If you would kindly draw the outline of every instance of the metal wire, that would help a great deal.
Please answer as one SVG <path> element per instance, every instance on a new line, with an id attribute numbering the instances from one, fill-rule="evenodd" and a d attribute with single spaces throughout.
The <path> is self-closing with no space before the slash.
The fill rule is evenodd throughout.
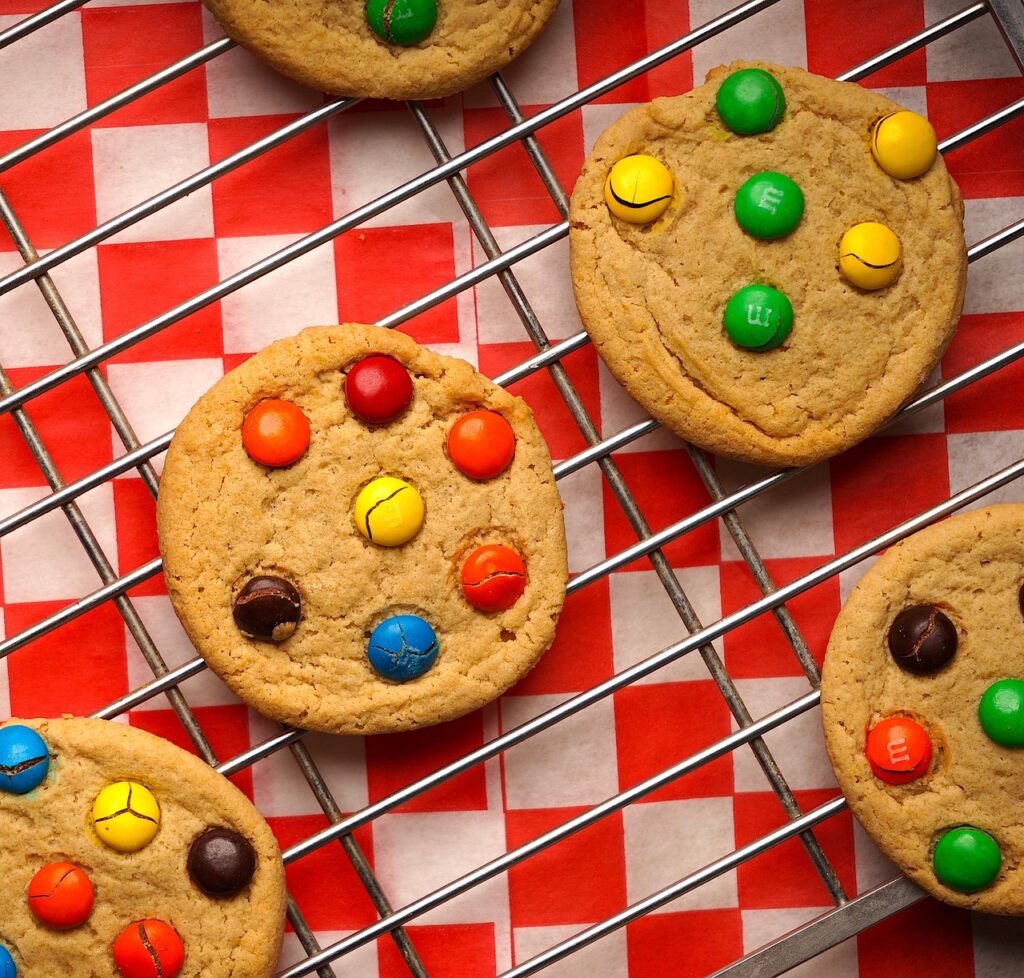
<path id="1" fill-rule="evenodd" d="M 762 737 L 817 706 L 818 667 L 785 604 L 907 535 L 1024 475 L 1024 458 L 780 588 L 776 587 L 737 510 L 745 503 L 800 476 L 800 469 L 774 472 L 727 493 L 703 453 L 689 448 L 690 459 L 713 501 L 652 533 L 612 455 L 659 426 L 650 418 L 602 438 L 561 362 L 590 341 L 582 332 L 552 345 L 515 271 L 517 263 L 566 237 L 565 220 L 502 252 L 461 174 L 467 167 L 519 141 L 563 219 L 568 199 L 535 134 L 611 90 L 770 7 L 776 0 L 749 0 L 620 70 L 526 119 L 500 74 L 490 82 L 510 125 L 495 136 L 452 157 L 424 105 L 409 106 L 437 166 L 111 341 L 90 350 L 48 273 L 63 262 L 352 106 L 356 100 L 333 100 L 41 257 L 37 254 L 5 197 L 0 193 L 0 216 L 26 264 L 0 279 L 0 294 L 35 282 L 70 345 L 72 361 L 15 390 L 0 366 L 0 413 L 10 413 L 51 488 L 51 493 L 0 521 L 0 538 L 59 508 L 65 514 L 100 577 L 100 588 L 0 642 L 0 659 L 108 601 L 113 601 L 152 669 L 154 678 L 95 713 L 111 719 L 161 694 L 166 695 L 200 755 L 225 775 L 234 774 L 288 748 L 330 825 L 285 850 L 288 864 L 332 843 L 340 844 L 376 907 L 379 921 L 321 950 L 293 900 L 288 913 L 307 955 L 278 976 L 332 975 L 331 962 L 369 942 L 390 934 L 412 975 L 422 978 L 428 974 L 404 925 L 658 789 L 737 749 L 751 749 L 786 816 L 781 827 L 515 967 L 500 978 L 528 976 L 788 839 L 800 838 L 836 909 L 723 970 L 731 976 L 777 974 L 918 898 L 920 891 L 901 880 L 849 900 L 812 830 L 846 806 L 840 797 L 803 813 Z M 157 558 L 118 578 L 77 504 L 78 496 L 134 468 L 153 494 L 157 485 L 150 461 L 167 449 L 172 432 L 140 445 L 98 366 L 189 315 L 442 181 L 447 182 L 487 260 L 380 320 L 382 327 L 399 324 L 492 277 L 501 284 L 537 352 L 495 379 L 505 387 L 546 369 L 588 447 L 555 467 L 559 480 L 594 464 L 636 534 L 637 542 L 575 576 L 567 589 L 571 595 L 638 558 L 649 559 L 687 634 L 685 638 L 354 813 L 343 814 L 303 743 L 301 730 L 285 729 L 220 764 L 179 687 L 206 667 L 197 657 L 171 670 L 126 595 L 131 588 L 161 571 Z M 699 652 L 739 728 L 732 734 L 395 911 L 352 835 L 357 828 L 695 651 Z M 126 450 L 121 457 L 67 485 L 23 408 L 30 400 L 85 372 Z M 661 548 L 696 528 L 721 518 L 761 591 L 761 598 L 709 625 L 700 622 Z M 812 690 L 763 718 L 753 719 L 711 642 L 766 613 L 773 613 Z M 0 173 L 233 48 L 233 42 L 221 38 L 0 156 Z M 1019 9 L 1001 1 L 971 4 L 844 73 L 840 79 L 858 80 L 981 17 L 993 15 L 1017 56 L 1022 49 Z M 915 414 L 1024 357 L 1023 341 L 917 396 L 893 421 Z M 943 141 L 947 154 L 1024 113 L 1021 98 Z M 85 0 L 63 0 L 0 33 L 1 49 L 82 5 Z M 977 261 L 1024 235 L 1024 217 L 970 247 L 969 260 Z"/>

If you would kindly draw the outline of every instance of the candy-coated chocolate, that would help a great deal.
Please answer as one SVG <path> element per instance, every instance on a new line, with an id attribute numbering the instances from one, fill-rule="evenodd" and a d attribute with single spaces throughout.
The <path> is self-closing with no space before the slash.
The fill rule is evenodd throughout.
<path id="1" fill-rule="evenodd" d="M 766 132 L 775 128 L 783 117 L 786 105 L 783 89 L 773 75 L 763 69 L 749 68 L 736 71 L 727 77 L 718 90 L 716 104 L 719 114 L 727 128 L 740 135 L 748 135 Z"/>
<path id="2" fill-rule="evenodd" d="M 726 306 L 723 319 L 726 331 L 732 341 L 745 349 L 764 351 L 772 349 L 783 343 L 790 333 L 793 325 L 793 311 L 791 303 L 783 293 L 766 285 L 752 284 L 739 289 L 730 299 Z"/>
<path id="3" fill-rule="evenodd" d="M 35 874 L 28 886 L 27 895 L 28 904 L 35 917 L 44 924 L 56 929 L 70 929 L 81 925 L 90 915 L 94 900 L 93 887 L 85 871 L 72 863 L 57 862 L 46 865 Z"/>
<path id="4" fill-rule="evenodd" d="M 290 582 L 280 577 L 268 575 L 252 577 L 242 588 L 233 603 L 233 618 L 240 631 L 247 636 L 265 641 L 281 642 L 293 635 L 301 618 L 301 597 L 296 587 Z"/>
<path id="5" fill-rule="evenodd" d="M 869 731 L 866 744 L 866 755 L 873 773 L 883 782 L 893 785 L 905 784 L 918 779 L 927 772 L 932 758 L 932 745 L 928 734 L 922 726 L 914 720 L 899 715 L 883 719 Z"/>
<path id="6" fill-rule="evenodd" d="M 674 191 L 674 181 L 671 173 L 660 160 L 645 154 L 635 154 L 619 160 L 612 168 L 606 180 L 604 189 L 606 204 L 614 216 L 628 223 L 640 225 L 651 223 L 661 217 L 671 204 Z"/>
<path id="7" fill-rule="evenodd" d="M 461 572 L 461 582 L 463 593 L 469 603 L 478 609 L 487 612 L 504 610 L 512 606 L 523 593 L 526 585 L 526 569 L 520 553 L 509 547 L 497 544 L 487 544 L 472 551 L 464 561 Z"/>
<path id="8" fill-rule="evenodd" d="M 124 853 L 136 852 L 150 843 L 158 831 L 161 815 L 159 804 L 150 790 L 138 782 L 125 780 L 111 783 L 104 787 L 95 799 L 92 812 L 93 826 L 101 841 L 111 848 Z"/>
<path id="9" fill-rule="evenodd" d="M 1024 746 L 1024 681 L 1010 678 L 998 681 L 989 686 L 979 702 L 978 713 L 981 724 L 988 737 L 996 743 L 1008 747 L 1017 747 Z"/>
<path id="10" fill-rule="evenodd" d="M 877 122 L 872 132 L 871 147 L 872 153 L 879 166 L 892 177 L 903 180 L 915 178 L 925 173 L 934 162 L 937 152 L 937 140 L 935 130 L 926 118 L 907 110 L 901 110 L 884 117 Z"/>
<path id="11" fill-rule="evenodd" d="M 382 477 L 372 481 L 360 491 L 355 502 L 354 513 L 356 525 L 361 534 L 376 545 L 391 547 L 399 546 L 409 541 L 419 532 L 424 520 L 424 504 L 420 493 L 411 485 L 403 480 L 393 477 Z"/>
<path id="12" fill-rule="evenodd" d="M 269 399 L 260 402 L 246 414 L 242 427 L 243 447 L 253 460 L 268 467 L 287 467 L 299 460 L 306 453 L 310 438 L 310 428 L 308 420 L 300 408 L 292 402 L 279 399 Z"/>
<path id="13" fill-rule="evenodd" d="M 222 897 L 235 895 L 247 886 L 256 871 L 256 853 L 249 840 L 234 830 L 224 827 L 213 827 L 202 832 L 191 844 L 187 860 L 187 867 L 190 877 L 197 887 L 209 896 Z"/>
<path id="14" fill-rule="evenodd" d="M 971 826 L 960 826 L 946 831 L 936 844 L 933 855 L 933 866 L 936 877 L 944 885 L 960 892 L 973 893 L 988 886 L 997 878 L 1001 865 L 1001 850 L 994 838 L 986 832 Z"/>
<path id="15" fill-rule="evenodd" d="M 346 401 L 353 413 L 362 421 L 371 425 L 383 425 L 395 419 L 403 413 L 410 403 L 413 395 L 412 381 L 405 367 L 392 357 L 383 355 L 372 355 L 357 362 L 349 369 L 344 382 L 344 390 Z"/>
<path id="16" fill-rule="evenodd" d="M 436 0 L 368 0 L 366 7 L 366 14 L 370 27 L 378 37 L 385 41 L 403 46 L 412 46 L 420 43 L 430 36 L 436 25 L 438 10 Z"/>
<path id="17" fill-rule="evenodd" d="M 166 922 L 155 919 L 145 919 L 132 923 L 123 930 L 114 942 L 113 949 L 114 962 L 122 978 L 176 978 L 183 968 L 185 953 L 183 941 L 177 932 Z"/>
<path id="18" fill-rule="evenodd" d="M 35 730 L 20 724 L 11 724 L 0 729 L 0 791 L 15 794 L 24 794 L 35 788 L 45 780 L 49 767 L 49 753 L 46 743 Z"/>
<path id="19" fill-rule="evenodd" d="M 958 639 L 955 627 L 948 617 L 936 608 L 929 605 L 920 605 L 905 609 L 898 614 L 890 627 L 888 635 L 888 647 L 895 662 L 903 669 L 912 673 L 924 675 L 936 672 L 948 663 L 957 651 Z"/>
<path id="20" fill-rule="evenodd" d="M 796 228 L 803 215 L 805 203 L 802 190 L 789 176 L 773 171 L 765 171 L 753 175 L 741 185 L 735 196 L 734 211 L 737 220 L 744 231 L 756 238 L 764 240 L 773 240 L 786 236 Z"/>
<path id="21" fill-rule="evenodd" d="M 0 945 L 0 978 L 17 978 L 17 969 L 12 956 L 6 948 Z"/>
<path id="22" fill-rule="evenodd" d="M 452 425 L 447 442 L 448 454 L 458 469 L 471 478 L 478 480 L 488 480 L 504 472 L 512 462 L 515 452 L 515 435 L 506 419 L 496 412 L 480 409 L 463 415 Z"/>
<path id="23" fill-rule="evenodd" d="M 384 620 L 373 631 L 368 643 L 367 653 L 371 666 L 382 677 L 397 682 L 404 682 L 422 675 L 433 665 L 439 650 L 439 644 L 434 631 L 424 619 L 414 615 L 399 615 Z"/>
<path id="24" fill-rule="evenodd" d="M 902 266 L 901 245 L 898 237 L 889 227 L 876 222 L 863 222 L 848 229 L 842 236 L 839 247 L 839 267 L 844 277 L 852 284 L 861 289 L 871 291 L 887 287 L 899 276 Z"/>

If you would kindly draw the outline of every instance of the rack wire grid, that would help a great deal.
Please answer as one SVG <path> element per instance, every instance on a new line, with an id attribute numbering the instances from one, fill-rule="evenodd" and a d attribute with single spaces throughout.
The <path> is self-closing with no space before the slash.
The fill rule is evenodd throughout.
<path id="1" fill-rule="evenodd" d="M 810 712 L 818 703 L 819 668 L 786 603 L 925 526 L 1024 475 L 1024 458 L 990 473 L 959 493 L 777 588 L 740 517 L 741 507 L 799 477 L 800 470 L 774 471 L 727 492 L 703 452 L 686 449 L 712 501 L 653 533 L 611 453 L 658 428 L 647 419 L 603 438 L 561 361 L 590 342 L 583 332 L 552 343 L 516 273 L 516 264 L 568 236 L 566 193 L 537 138 L 538 132 L 615 89 L 771 7 L 776 0 L 749 0 L 602 79 L 527 117 L 500 73 L 489 80 L 508 125 L 501 132 L 452 157 L 427 105 L 407 104 L 437 165 L 109 341 L 90 349 L 49 273 L 82 252 L 355 105 L 356 99 L 334 99 L 40 256 L 4 193 L 0 193 L 0 215 L 24 263 L 0 279 L 0 295 L 18 288 L 38 288 L 72 351 L 72 360 L 16 388 L 0 367 L 0 413 L 10 413 L 50 487 L 50 493 L 0 521 L 0 538 L 58 509 L 64 513 L 103 585 L 0 641 L 0 657 L 6 657 L 103 604 L 112 601 L 152 670 L 153 678 L 95 713 L 113 719 L 164 693 L 199 755 L 228 777 L 288 750 L 326 817 L 327 826 L 284 850 L 287 865 L 305 859 L 326 845 L 340 845 L 377 910 L 376 922 L 321 948 L 296 901 L 289 897 L 288 916 L 305 954 L 278 976 L 333 975 L 343 956 L 378 938 L 390 937 L 412 976 L 429 974 L 405 925 L 558 843 L 733 751 L 751 751 L 788 817 L 781 826 L 504 971 L 501 978 L 523 978 L 538 972 L 786 841 L 799 839 L 834 903 L 833 909 L 715 972 L 733 978 L 778 975 L 921 899 L 924 893 L 901 876 L 857 895 L 846 893 L 814 830 L 846 808 L 840 796 L 803 812 L 763 736 Z M 343 813 L 297 729 L 285 729 L 228 760 L 214 756 L 207 734 L 178 686 L 205 669 L 198 657 L 171 669 L 127 592 L 161 571 L 155 558 L 119 576 L 76 500 L 107 481 L 135 469 L 154 498 L 159 484 L 152 463 L 169 445 L 172 431 L 141 445 L 101 369 L 109 359 L 295 259 L 442 182 L 446 181 L 487 260 L 380 320 L 381 326 L 394 327 L 493 277 L 500 282 L 536 352 L 494 379 L 505 386 L 546 370 L 588 446 L 555 466 L 558 479 L 594 465 L 639 541 L 573 576 L 568 589 L 572 595 L 640 557 L 649 561 L 679 617 L 680 640 L 355 812 Z M 387 813 L 692 653 L 702 657 L 734 720 L 736 731 L 398 909 L 393 908 L 353 833 Z M 26 409 L 39 396 L 85 374 L 125 449 L 123 456 L 66 485 Z M 521 143 L 563 220 L 510 248 L 502 250 L 462 176 L 469 166 L 514 143 Z M 755 579 L 762 596 L 711 624 L 701 622 L 661 548 L 687 533 L 720 520 Z M 762 615 L 774 615 L 813 691 L 762 717 L 752 716 L 712 642 Z M 223 37 L 0 155 L 1 173 L 229 51 L 234 43 Z M 1018 65 L 1024 57 L 1024 10 L 1018 0 L 991 0 L 968 5 L 841 74 L 843 80 L 860 80 L 979 19 L 994 17 Z M 896 415 L 905 420 L 1024 357 L 1022 341 L 919 394 Z M 87 0 L 61 0 L 0 32 L 2 50 L 82 6 Z M 1024 113 L 1023 97 L 976 121 L 941 143 L 949 154 Z M 1024 234 L 1024 216 L 970 245 L 969 260 L 976 263 Z M 39 554 L 40 560 L 59 560 L 59 554 Z"/>

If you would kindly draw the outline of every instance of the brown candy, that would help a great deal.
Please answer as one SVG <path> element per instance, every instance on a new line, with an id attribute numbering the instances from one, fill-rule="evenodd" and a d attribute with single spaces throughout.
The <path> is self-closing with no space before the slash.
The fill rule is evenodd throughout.
<path id="1" fill-rule="evenodd" d="M 187 868 L 192 881 L 207 895 L 215 897 L 231 896 L 245 888 L 253 877 L 256 866 L 256 854 L 248 839 L 227 827 L 214 827 L 206 830 L 193 841 L 188 854 Z"/>
<path id="2" fill-rule="evenodd" d="M 246 583 L 235 600 L 233 608 L 234 621 L 240 630 L 249 637 L 267 641 L 282 642 L 293 634 L 301 618 L 301 600 L 298 590 L 291 582 L 277 576 L 256 576 Z"/>
<path id="3" fill-rule="evenodd" d="M 888 633 L 888 646 L 895 662 L 904 670 L 922 675 L 936 672 L 949 662 L 957 651 L 958 639 L 955 627 L 948 617 L 931 605 L 920 605 L 903 610 L 895 619 Z"/>

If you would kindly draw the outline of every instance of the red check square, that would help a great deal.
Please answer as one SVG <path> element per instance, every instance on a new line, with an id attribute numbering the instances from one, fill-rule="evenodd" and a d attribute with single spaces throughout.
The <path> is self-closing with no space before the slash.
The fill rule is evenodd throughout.
<path id="1" fill-rule="evenodd" d="M 494 925 L 490 923 L 474 924 L 452 924 L 432 926 L 410 926 L 406 931 L 431 978 L 464 978 L 494 974 L 496 969 Z M 410 972 L 393 940 L 389 937 L 378 940 L 379 978 L 408 978 Z"/>
<path id="2" fill-rule="evenodd" d="M 627 928 L 629 978 L 702 978 L 743 955 L 741 910 L 735 909 L 720 909 L 646 915 L 629 924 Z"/>
<path id="3" fill-rule="evenodd" d="M 926 975 L 930 978 L 965 978 L 975 975 L 971 915 L 928 899 L 896 914 L 858 935 L 857 942 L 859 978 L 890 978 L 894 975 Z"/>
<path id="4" fill-rule="evenodd" d="M 581 924 L 602 919 L 620 911 L 626 904 L 626 883 L 622 820 L 618 813 L 603 819 L 516 865 L 509 872 L 509 894 L 512 920 L 515 927 Z M 581 808 L 553 808 L 506 812 L 507 843 L 510 850 L 528 842 L 585 811 Z"/>
<path id="5" fill-rule="evenodd" d="M 119 566 L 126 573 L 143 565 L 159 555 L 156 527 L 155 500 L 145 483 L 139 478 L 112 480 Z M 166 586 L 162 574 L 155 574 L 131 590 L 133 595 L 161 595 L 166 593 Z"/>

